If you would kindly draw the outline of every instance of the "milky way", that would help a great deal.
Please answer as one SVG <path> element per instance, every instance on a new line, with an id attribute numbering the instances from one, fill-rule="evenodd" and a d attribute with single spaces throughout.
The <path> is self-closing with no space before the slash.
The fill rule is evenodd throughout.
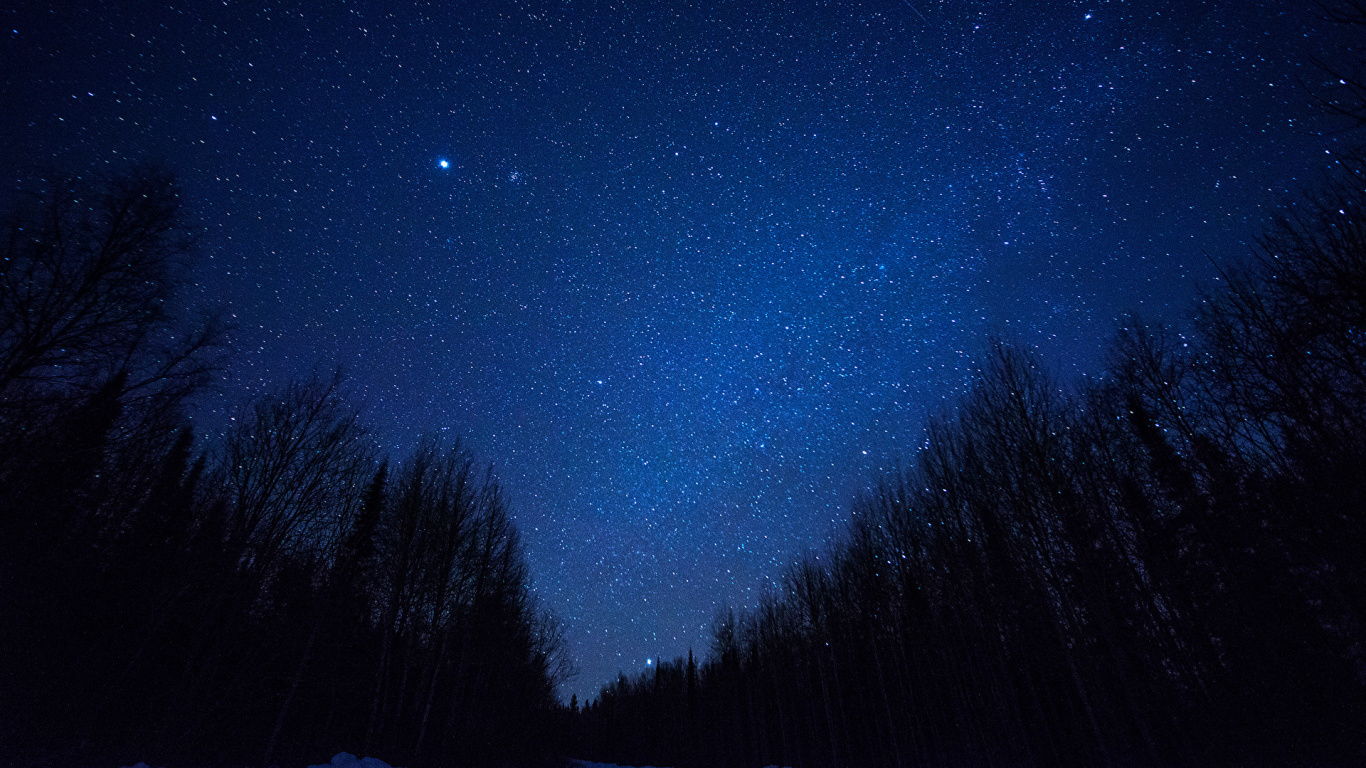
<path id="1" fill-rule="evenodd" d="M 795 557 L 836 536 L 857 492 L 915 452 L 923 417 L 952 406 L 990 334 L 1035 346 L 1064 378 L 1097 371 L 1105 343 L 1125 311 L 1181 324 L 1201 284 L 1244 255 L 1269 207 L 1312 185 L 1344 134 L 1313 107 L 1312 90 L 1332 86 L 1312 59 L 1338 56 L 1351 41 L 1296 2 L 804 2 L 616 3 L 588 1 L 511 3 L 186 3 L 59 12 L 34 2 L 7 9 L 0 59 L 0 169 L 12 180 L 39 166 L 86 172 L 149 156 L 179 171 L 192 213 L 207 227 L 194 297 L 221 303 L 237 322 L 231 377 L 196 417 L 211 432 L 233 404 L 294 374 L 343 366 L 385 450 L 401 457 L 422 433 L 460 435 L 502 478 L 527 545 L 537 596 L 563 619 L 581 674 L 562 694 L 588 698 L 618 671 L 708 648 L 708 626 L 718 607 L 751 605 Z"/>

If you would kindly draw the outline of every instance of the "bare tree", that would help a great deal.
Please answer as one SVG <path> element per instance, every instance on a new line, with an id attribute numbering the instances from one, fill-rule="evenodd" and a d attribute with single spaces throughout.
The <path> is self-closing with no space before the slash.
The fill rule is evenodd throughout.
<path id="1" fill-rule="evenodd" d="M 221 343 L 223 329 L 216 319 L 208 315 L 188 325 L 172 310 L 174 287 L 194 248 L 196 232 L 184 220 L 173 174 L 144 164 L 96 183 L 54 176 L 40 191 L 26 193 L 4 223 L 5 233 L 0 248 L 0 403 L 11 408 L 86 394 L 120 371 L 128 374 L 127 391 L 165 397 L 205 384 L 217 361 L 210 353 Z"/>
<path id="2" fill-rule="evenodd" d="M 250 405 L 227 440 L 222 459 L 223 470 L 232 500 L 229 537 L 243 552 L 242 568 L 259 575 L 267 572 L 279 554 L 286 549 L 320 549 L 331 543 L 327 538 L 338 535 L 339 516 L 362 497 L 362 487 L 376 462 L 356 410 L 340 395 L 341 380 L 339 374 L 328 381 L 291 381 L 280 394 L 264 397 Z"/>

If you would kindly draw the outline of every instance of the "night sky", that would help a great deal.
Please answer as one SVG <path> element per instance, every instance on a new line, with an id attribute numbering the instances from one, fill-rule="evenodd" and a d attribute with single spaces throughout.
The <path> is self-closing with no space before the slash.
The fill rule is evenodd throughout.
<path id="1" fill-rule="evenodd" d="M 1096 371 L 1121 313 L 1183 322 L 1201 285 L 1244 256 L 1272 206 L 1313 186 L 1346 134 L 1316 110 L 1309 90 L 1328 87 L 1313 59 L 1339 57 L 1349 41 L 1302 1 L 804 2 L 191 2 L 19 3 L 0 11 L 0 169 L 8 183 L 41 166 L 85 174 L 152 157 L 180 174 L 191 216 L 207 228 L 191 299 L 220 304 L 236 323 L 230 378 L 196 415 L 202 433 L 220 429 L 232 404 L 299 374 L 344 367 L 384 449 L 401 458 L 423 433 L 459 436 L 501 477 L 523 533 L 538 597 L 562 618 L 581 674 L 562 694 L 589 698 L 609 679 L 709 645 L 708 625 L 719 606 L 750 606 L 794 558 L 836 536 L 857 492 L 915 452 L 925 414 L 944 411 L 970 382 L 972 360 L 992 334 L 1034 346 L 1063 378 Z"/>

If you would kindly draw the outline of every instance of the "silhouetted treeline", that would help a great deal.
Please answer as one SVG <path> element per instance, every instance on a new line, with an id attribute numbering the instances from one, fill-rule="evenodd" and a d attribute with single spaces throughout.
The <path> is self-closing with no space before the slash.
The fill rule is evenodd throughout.
<path id="1" fill-rule="evenodd" d="M 568 715 L 575 753 L 606 762 L 690 766 L 1056 766 L 1361 765 L 1366 759 L 1366 168 L 1360 157 L 1341 161 L 1326 189 L 1272 223 L 1250 266 L 1229 275 L 1202 302 L 1188 335 L 1132 320 L 1120 330 L 1102 375 L 1073 382 L 1057 382 L 1029 352 L 998 342 L 983 356 L 972 392 L 930 425 L 912 463 L 859 500 L 843 543 L 788 570 L 781 590 L 747 613 L 719 617 L 710 654 L 697 670 L 680 660 L 634 680 L 620 679 L 576 715 Z"/>
<path id="2" fill-rule="evenodd" d="M 174 181 L 165 173 L 139 167 L 98 184 L 56 180 L 16 203 L 6 226 L 0 294 L 0 763 L 30 766 L 146 761 L 188 764 L 304 764 L 347 750 L 412 765 L 525 764 L 542 756 L 555 684 L 566 668 L 559 626 L 530 599 L 521 548 L 497 482 L 463 447 L 428 440 L 399 461 L 380 457 L 337 380 L 302 380 L 243 406 L 229 433 L 206 443 L 197 440 L 184 414 L 186 399 L 216 376 L 223 332 L 213 319 L 191 321 L 172 311 L 195 233 L 182 223 Z"/>

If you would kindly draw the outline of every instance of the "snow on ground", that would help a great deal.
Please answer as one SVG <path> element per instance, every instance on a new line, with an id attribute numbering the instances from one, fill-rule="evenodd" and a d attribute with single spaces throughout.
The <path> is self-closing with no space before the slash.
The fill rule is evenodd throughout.
<path id="1" fill-rule="evenodd" d="M 619 766 L 615 764 L 598 763 L 579 760 L 575 760 L 570 763 L 570 768 L 633 768 L 625 766 Z M 642 766 L 638 768 L 656 768 L 653 766 Z"/>
<path id="2" fill-rule="evenodd" d="M 330 763 L 310 766 L 308 768 L 394 768 L 378 758 L 369 757 L 358 758 L 348 752 L 342 752 L 332 757 Z"/>
<path id="3" fill-rule="evenodd" d="M 598 763 L 579 760 L 573 760 L 570 764 L 570 768 L 634 768 L 626 766 L 619 766 L 615 764 Z M 652 766 L 641 766 L 640 768 L 656 768 Z M 776 766 L 769 766 L 766 768 L 779 768 Z"/>
<path id="4" fill-rule="evenodd" d="M 350 753 L 342 752 L 332 757 L 331 761 L 327 763 L 309 766 L 308 768 L 395 768 L 387 763 L 377 758 L 371 757 L 358 758 Z M 152 768 L 146 762 L 140 762 L 131 766 L 125 766 L 122 768 Z"/>
<path id="5" fill-rule="evenodd" d="M 369 757 L 358 758 L 350 753 L 342 752 L 334 756 L 329 763 L 308 766 L 308 768 L 395 768 L 387 763 L 377 758 Z M 634 768 L 626 766 L 619 766 L 615 764 L 599 763 L 580 760 L 572 760 L 569 768 Z M 124 768 L 152 768 L 144 762 L 140 762 L 132 766 L 124 766 Z M 656 768 L 653 766 L 641 766 L 635 768 Z M 775 765 L 768 768 L 776 768 Z"/>

